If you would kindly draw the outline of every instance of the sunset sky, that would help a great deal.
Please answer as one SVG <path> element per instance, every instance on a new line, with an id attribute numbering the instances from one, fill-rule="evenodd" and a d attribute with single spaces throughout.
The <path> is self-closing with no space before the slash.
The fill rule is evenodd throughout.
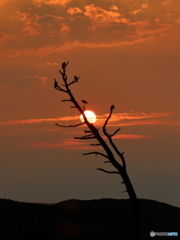
<path id="1" fill-rule="evenodd" d="M 103 168 L 110 171 L 115 169 L 100 156 L 83 156 L 82 153 L 96 150 L 103 152 L 100 147 L 92 147 L 88 143 L 98 143 L 94 140 L 82 141 L 73 138 L 83 136 L 88 127 L 82 126 L 75 128 L 59 128 L 54 124 L 72 125 L 80 122 L 78 109 L 70 108 L 71 103 L 60 101 L 67 98 L 66 94 L 53 88 L 55 77 L 60 85 L 63 84 L 59 70 L 63 61 L 70 61 L 67 70 L 68 80 L 72 81 L 75 75 L 80 76 L 79 82 L 70 86 L 78 102 L 83 106 L 80 100 L 85 99 L 88 103 L 86 108 L 93 111 L 97 116 L 96 127 L 100 129 L 108 115 L 111 104 L 115 105 L 114 113 L 108 125 L 108 132 L 113 133 L 119 126 L 122 130 L 113 138 L 120 151 L 124 151 L 128 172 L 138 197 L 156 200 L 180 207 L 180 194 L 179 190 L 180 180 L 180 28 L 180 0 L 34 0 L 0 0 L 0 110 L 0 198 L 6 198 L 21 201 L 54 203 L 69 199 L 129 198 L 127 193 L 122 193 L 125 189 L 120 176 L 100 172 L 95 168 Z"/>

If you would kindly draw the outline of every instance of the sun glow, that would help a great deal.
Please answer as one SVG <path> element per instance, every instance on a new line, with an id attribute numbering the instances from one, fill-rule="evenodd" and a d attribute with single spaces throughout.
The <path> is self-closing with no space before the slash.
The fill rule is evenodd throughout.
<path id="1" fill-rule="evenodd" d="M 87 119 L 90 123 L 95 123 L 96 121 L 96 117 L 95 113 L 89 110 L 85 110 L 87 111 L 84 111 L 84 113 Z M 81 122 L 84 122 L 83 116 L 81 113 L 80 118 Z"/>

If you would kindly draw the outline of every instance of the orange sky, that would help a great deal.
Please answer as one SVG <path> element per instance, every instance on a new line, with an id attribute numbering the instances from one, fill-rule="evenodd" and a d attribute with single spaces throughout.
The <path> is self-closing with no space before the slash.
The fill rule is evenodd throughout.
<path id="1" fill-rule="evenodd" d="M 0 90 L 1 102 L 0 129 L 1 133 L 0 142 L 1 153 L 0 168 L 0 180 L 1 198 L 9 198 L 20 201 L 55 202 L 71 198 L 87 199 L 98 198 L 126 198 L 127 194 L 120 194 L 124 190 L 120 177 L 108 175 L 94 170 L 99 167 L 111 170 L 111 166 L 106 165 L 100 157 L 82 156 L 82 153 L 93 149 L 88 143 L 76 140 L 72 137 L 84 135 L 84 125 L 74 129 L 57 128 L 54 123 L 67 124 L 75 124 L 79 122 L 79 114 L 76 109 L 69 108 L 69 103 L 60 102 L 67 97 L 62 93 L 54 90 L 53 85 L 54 77 L 61 84 L 61 77 L 58 71 L 63 61 L 70 61 L 67 71 L 69 82 L 73 79 L 74 75 L 80 76 L 79 82 L 71 87 L 78 101 L 84 99 L 88 101 L 88 108 L 96 113 L 98 119 L 95 125 L 101 127 L 107 116 L 111 104 L 115 105 L 114 114 L 109 123 L 109 132 L 114 132 L 119 126 L 122 130 L 115 136 L 115 141 L 120 150 L 125 152 L 129 175 L 135 187 L 138 197 L 157 200 L 180 206 L 180 195 L 177 191 L 180 181 L 178 170 L 180 166 L 179 160 L 180 156 L 179 142 L 180 138 L 180 115 L 179 111 L 180 99 L 180 70 L 179 66 L 180 54 L 180 0 L 105 0 L 101 1 L 47 0 L 0 0 Z"/>

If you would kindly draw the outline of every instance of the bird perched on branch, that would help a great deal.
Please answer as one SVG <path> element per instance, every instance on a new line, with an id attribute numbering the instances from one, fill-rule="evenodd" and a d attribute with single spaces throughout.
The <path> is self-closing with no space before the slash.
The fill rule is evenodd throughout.
<path id="1" fill-rule="evenodd" d="M 65 69 L 69 63 L 69 61 L 67 62 L 63 62 L 62 65 L 62 69 Z"/>
<path id="2" fill-rule="evenodd" d="M 62 69 L 65 69 L 66 65 L 67 65 L 66 62 L 63 62 L 62 65 Z"/>
<path id="3" fill-rule="evenodd" d="M 83 109 L 84 109 L 85 112 L 85 104 L 89 104 L 88 103 L 88 102 L 84 100 L 81 101 L 84 103 Z"/>
<path id="4" fill-rule="evenodd" d="M 110 108 L 111 113 L 115 107 L 113 104 Z"/>
<path id="5" fill-rule="evenodd" d="M 78 82 L 79 77 L 75 76 L 74 77 L 74 81 Z"/>
<path id="6" fill-rule="evenodd" d="M 88 102 L 84 100 L 81 101 L 85 104 L 88 104 Z"/>
<path id="7" fill-rule="evenodd" d="M 57 83 L 56 79 L 54 79 L 54 88 L 56 89 L 60 89 L 60 87 L 58 85 L 58 81 Z"/>

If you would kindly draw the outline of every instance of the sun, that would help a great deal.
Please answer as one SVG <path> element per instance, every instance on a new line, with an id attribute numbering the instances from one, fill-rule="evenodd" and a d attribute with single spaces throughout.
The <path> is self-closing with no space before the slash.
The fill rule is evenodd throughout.
<path id="1" fill-rule="evenodd" d="M 87 111 L 84 111 L 84 113 L 87 119 L 90 123 L 95 123 L 96 121 L 96 117 L 95 113 L 89 110 L 85 110 Z M 84 122 L 83 116 L 81 113 L 80 118 L 81 122 Z"/>

